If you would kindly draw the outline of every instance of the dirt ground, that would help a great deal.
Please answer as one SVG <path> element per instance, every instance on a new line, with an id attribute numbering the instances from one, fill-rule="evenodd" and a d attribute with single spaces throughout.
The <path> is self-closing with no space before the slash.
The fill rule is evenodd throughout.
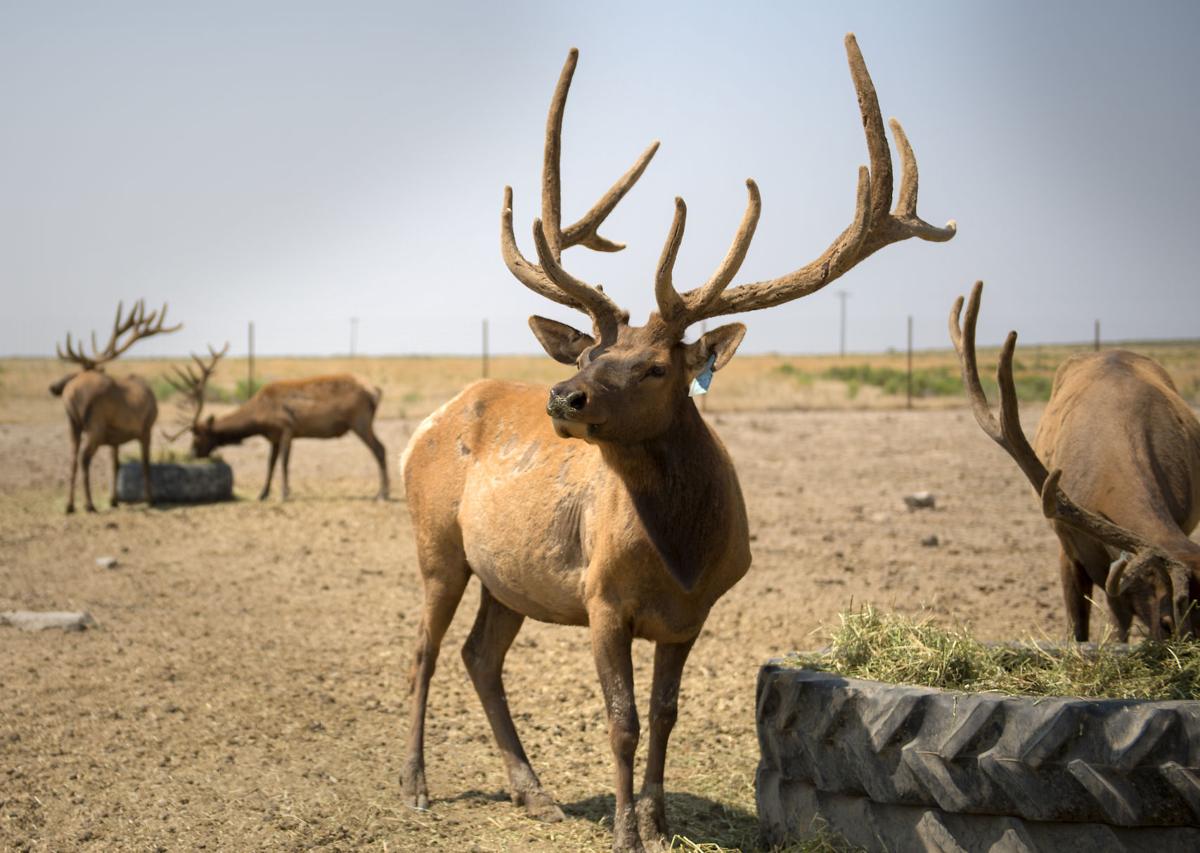
<path id="1" fill-rule="evenodd" d="M 372 502 L 377 476 L 368 451 L 354 438 L 297 442 L 292 457 L 292 501 L 253 501 L 265 474 L 266 444 L 259 438 L 223 452 L 235 471 L 239 500 L 218 506 L 107 509 L 107 458 L 94 463 L 99 514 L 64 516 L 68 456 L 65 419 L 48 405 L 33 416 L 0 420 L 0 609 L 85 609 L 99 626 L 82 633 L 0 631 L 0 849 L 133 849 L 605 850 L 610 841 L 611 764 L 599 692 L 585 631 L 527 622 L 508 659 L 506 688 L 532 763 L 569 818 L 547 826 L 526 820 L 507 800 L 502 764 L 458 653 L 474 615 L 478 592 L 469 588 L 447 640 L 432 687 L 427 755 L 432 808 L 421 814 L 400 805 L 398 780 L 408 713 L 407 676 L 421 596 L 403 488 L 390 503 Z M 757 667 L 774 655 L 819 644 L 818 626 L 861 603 L 970 623 L 983 639 L 1065 635 L 1052 535 L 1040 518 L 1036 498 L 1011 460 L 985 438 L 964 408 L 938 411 L 736 412 L 711 415 L 736 460 L 751 516 L 754 563 L 749 575 L 716 606 L 684 674 L 680 716 L 668 760 L 668 812 L 673 830 L 696 840 L 750 848 L 756 835 L 754 689 Z M 385 419 L 378 426 L 393 468 L 418 418 Z M 937 494 L 937 509 L 908 512 L 901 497 L 922 488 Z M 636 647 L 639 694 L 644 708 L 652 648 Z M 119 558 L 115 570 L 96 567 L 102 554 Z M 1040 412 L 1027 405 L 1027 430 Z"/>

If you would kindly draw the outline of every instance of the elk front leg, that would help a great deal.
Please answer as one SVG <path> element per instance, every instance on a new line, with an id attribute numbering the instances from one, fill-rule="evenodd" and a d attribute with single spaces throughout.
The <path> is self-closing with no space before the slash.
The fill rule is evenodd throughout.
<path id="1" fill-rule="evenodd" d="M 650 726 L 647 762 L 642 790 L 636 807 L 639 833 L 643 843 L 654 843 L 665 847 L 668 843 L 663 781 L 668 740 L 677 718 L 678 695 L 683 668 L 695 642 L 695 638 L 682 643 L 660 643 L 656 645 L 651 695 Z"/>
<path id="2" fill-rule="evenodd" d="M 506 766 L 512 802 L 525 808 L 530 817 L 547 822 L 562 821 L 565 816 L 551 796 L 544 792 L 523 748 L 511 716 L 502 679 L 502 670 L 506 654 L 522 625 L 525 617 L 496 600 L 486 587 L 481 587 L 480 607 L 473 628 L 462 650 L 462 657 L 481 701 Z"/>
<path id="3" fill-rule="evenodd" d="M 279 454 L 279 440 L 273 439 L 271 443 L 268 465 L 268 472 L 265 484 L 259 496 L 260 501 L 266 500 L 269 495 L 270 490 L 277 458 Z"/>
<path id="4" fill-rule="evenodd" d="M 289 474 L 290 450 L 293 436 L 290 430 L 285 430 L 280 439 L 281 470 L 282 478 L 281 500 L 286 501 L 290 495 Z"/>
<path id="5" fill-rule="evenodd" d="M 434 673 L 441 644 L 470 576 L 461 545 L 423 546 L 418 547 L 424 586 L 424 609 L 416 643 L 416 650 L 411 675 L 412 702 L 406 760 L 402 770 L 401 781 L 405 803 L 409 806 L 421 810 L 428 809 L 428 791 L 425 777 L 424 744 L 425 719 L 429 684 Z"/>
<path id="6" fill-rule="evenodd" d="M 389 496 L 389 484 L 386 460 L 386 451 L 383 445 L 374 433 L 372 425 L 368 423 L 363 427 L 356 427 L 355 432 L 371 451 L 377 462 L 380 476 L 380 488 L 376 498 L 382 500 L 387 500 Z"/>
<path id="7" fill-rule="evenodd" d="M 69 496 L 66 513 L 71 514 L 75 512 L 75 500 L 76 476 L 78 468 L 80 448 L 80 432 L 72 426 L 71 443 L 71 458 Z"/>
<path id="8" fill-rule="evenodd" d="M 645 853 L 639 834 L 633 798 L 633 765 L 639 737 L 639 723 L 634 694 L 633 668 L 631 656 L 632 634 L 616 614 L 603 610 L 599 612 L 589 612 L 593 652 L 605 701 L 609 727 L 610 742 L 615 764 L 615 803 L 613 853 Z"/>
<path id="9" fill-rule="evenodd" d="M 1089 636 L 1090 598 L 1093 587 L 1093 583 L 1085 568 L 1071 557 L 1064 549 L 1060 551 L 1059 565 L 1061 582 L 1068 621 L 1077 642 L 1086 642 Z"/>

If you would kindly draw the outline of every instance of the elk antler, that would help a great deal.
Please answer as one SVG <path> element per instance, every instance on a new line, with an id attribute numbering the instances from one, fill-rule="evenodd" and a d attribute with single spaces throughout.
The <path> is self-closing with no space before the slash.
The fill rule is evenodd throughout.
<path id="1" fill-rule="evenodd" d="M 77 363 L 86 370 L 95 369 L 119 356 L 138 340 L 158 334 L 174 332 L 182 328 L 182 324 L 164 328 L 167 306 L 166 302 L 160 311 L 153 311 L 147 314 L 143 300 L 139 299 L 127 317 L 123 317 L 123 303 L 119 303 L 109 342 L 103 350 L 98 347 L 95 332 L 91 335 L 92 355 L 85 355 L 82 342 L 76 347 L 73 343 L 71 333 L 67 334 L 65 345 L 66 353 L 56 343 L 56 352 L 60 359 Z M 129 335 L 122 341 L 121 335 Z"/>
<path id="2" fill-rule="evenodd" d="M 562 127 L 566 101 L 578 57 L 578 49 L 572 48 L 569 52 L 554 93 L 547 118 L 542 185 L 542 215 L 534 224 L 534 235 L 540 266 L 527 261 L 517 246 L 512 223 L 512 188 L 505 186 L 501 225 L 501 248 L 504 261 L 514 276 L 533 291 L 556 302 L 589 313 L 602 335 L 628 316 L 602 290 L 572 277 L 562 269 L 560 263 L 562 251 L 574 245 L 583 245 L 596 251 L 613 252 L 623 250 L 624 244 L 611 241 L 599 235 L 598 228 L 639 178 L 658 149 L 659 143 L 654 141 L 630 168 L 581 219 L 564 229 L 561 225 L 561 191 L 560 160 Z"/>
<path id="3" fill-rule="evenodd" d="M 1157 573 L 1171 592 L 1174 621 L 1177 631 L 1182 626 L 1185 611 L 1189 605 L 1190 572 L 1187 566 L 1135 533 L 1101 516 L 1074 503 L 1058 485 L 1062 471 L 1056 468 L 1046 479 L 1041 491 L 1043 513 L 1046 518 L 1059 522 L 1123 552 L 1122 557 L 1114 563 L 1105 584 L 1106 593 L 1113 598 L 1125 595 L 1133 584 L 1149 572 Z"/>
<path id="4" fill-rule="evenodd" d="M 198 423 L 202 411 L 207 383 L 221 357 L 227 353 L 229 346 L 228 341 L 219 353 L 208 344 L 210 359 L 207 363 L 194 353 L 190 354 L 199 372 L 195 372 L 190 364 L 185 369 L 174 365 L 175 376 L 167 376 L 167 382 L 178 391 L 186 396 L 190 406 L 185 406 L 180 422 L 181 428 L 173 434 L 162 432 L 165 438 L 172 442 L 194 427 Z M 195 411 L 188 420 L 187 412 L 189 408 Z"/>
<path id="5" fill-rule="evenodd" d="M 856 208 L 853 221 L 814 262 L 775 279 L 739 285 L 726 290 L 743 262 L 753 236 L 761 205 L 758 190 L 753 181 L 748 181 L 749 204 L 731 248 L 715 274 L 703 286 L 679 295 L 670 283 L 671 271 L 682 235 L 686 208 L 677 198 L 676 215 L 660 264 L 655 286 L 660 317 L 682 327 L 706 318 L 772 307 L 816 292 L 886 245 L 912 237 L 939 243 L 951 239 L 957 231 L 953 219 L 943 228 L 934 227 L 917 216 L 918 174 L 915 156 L 900 123 L 893 118 L 889 122 L 900 152 L 902 168 L 901 187 L 895 208 L 889 212 L 892 200 L 892 162 L 875 90 L 853 33 L 846 35 L 845 44 L 852 77 L 857 93 L 869 151 L 870 167 L 859 168 Z"/>
<path id="6" fill-rule="evenodd" d="M 964 386 L 976 420 L 985 433 L 1010 454 L 1029 480 L 1035 491 L 1041 492 L 1047 476 L 1047 470 L 1030 445 L 1020 425 L 1017 395 L 1013 381 L 1012 364 L 1017 338 L 1015 330 L 1009 333 L 1002 349 L 997 370 L 997 382 L 1000 394 L 1000 415 L 999 424 L 993 415 L 980 382 L 975 351 L 975 332 L 983 285 L 979 280 L 973 287 L 961 329 L 959 320 L 963 304 L 962 297 L 957 298 L 950 313 L 949 324 L 950 336 L 960 361 Z"/>

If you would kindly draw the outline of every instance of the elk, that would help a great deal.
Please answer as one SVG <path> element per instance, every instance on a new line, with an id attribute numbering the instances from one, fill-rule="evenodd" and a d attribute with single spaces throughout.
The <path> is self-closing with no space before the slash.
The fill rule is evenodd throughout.
<path id="1" fill-rule="evenodd" d="M 599 234 L 599 227 L 640 176 L 658 147 L 654 142 L 581 220 L 564 227 L 560 207 L 560 157 L 562 118 L 578 52 L 570 50 L 553 96 L 546 127 L 541 217 L 532 223 L 537 264 L 520 254 L 512 228 L 512 187 L 505 187 L 501 220 L 501 255 L 512 274 L 535 293 L 590 316 L 592 335 L 536 315 L 528 322 L 548 355 L 578 372 L 549 389 L 489 379 L 471 385 L 425 420 L 411 438 L 401 462 L 424 589 L 424 603 L 412 674 L 411 724 L 402 778 L 405 802 L 421 810 L 429 805 L 424 760 L 424 728 L 429 685 L 445 633 L 472 574 L 481 580 L 480 608 L 462 654 L 506 765 L 512 801 L 540 820 L 560 820 L 564 814 L 541 785 L 514 729 L 502 680 L 503 660 L 525 618 L 587 628 L 605 702 L 615 769 L 614 851 L 638 851 L 667 838 L 663 784 L 667 741 L 674 724 L 682 669 L 713 604 L 745 574 L 751 564 L 747 515 L 735 470 L 727 451 L 687 393 L 692 379 L 727 365 L 746 332 L 742 323 L 725 324 L 686 344 L 687 327 L 706 318 L 776 306 L 818 291 L 883 246 L 911 237 L 944 242 L 955 235 L 954 222 L 940 229 L 918 219 L 916 160 L 899 124 L 891 121 L 904 169 L 896 210 L 892 210 L 891 158 L 872 82 L 852 34 L 845 43 L 865 128 L 871 166 L 859 168 L 855 219 L 814 262 L 778 278 L 729 287 L 747 253 L 760 213 L 759 189 L 747 180 L 749 203 L 728 253 L 708 282 L 681 294 L 671 274 L 684 232 L 686 206 L 677 198 L 673 222 L 654 278 L 657 309 L 640 328 L 601 288 L 576 279 L 560 265 L 563 250 L 579 244 L 600 252 L 624 248 Z M 633 798 L 634 756 L 640 732 L 630 648 L 635 637 L 656 643 L 650 702 L 649 752 L 639 801 Z"/>
<path id="2" fill-rule="evenodd" d="M 1072 355 L 1057 369 L 1050 396 L 1031 447 L 1021 428 L 1012 365 L 1017 335 L 1010 331 L 1001 352 L 997 374 L 1000 398 L 999 421 L 993 415 L 980 383 L 975 352 L 975 330 L 983 284 L 976 282 L 961 325 L 962 297 L 957 298 L 950 315 L 950 335 L 960 360 L 964 384 L 977 422 L 1015 461 L 1041 498 L 1043 511 L 1060 542 L 1059 568 L 1068 621 L 1077 642 L 1088 641 L 1092 586 L 1104 589 L 1119 641 L 1126 642 L 1133 617 L 1137 616 L 1154 640 L 1176 633 L 1195 636 L 1200 626 L 1193 604 L 1200 595 L 1200 546 L 1188 538 L 1200 518 L 1200 424 L 1166 372 L 1154 359 L 1120 350 Z"/>
<path id="3" fill-rule="evenodd" d="M 337 438 L 352 430 L 371 450 L 379 468 L 380 488 L 376 498 L 386 500 L 389 494 L 385 447 L 374 433 L 373 422 L 382 394 L 381 389 L 352 374 L 336 374 L 267 383 L 245 403 L 233 411 L 220 417 L 201 418 L 207 383 L 219 360 L 228 350 L 228 342 L 219 353 L 209 346 L 210 358 L 208 362 L 193 354 L 198 371 L 178 369 L 172 383 L 185 394 L 192 412 L 191 422 L 169 439 L 173 440 L 189 430 L 193 433 L 193 456 L 207 458 L 217 447 L 239 443 L 246 438 L 262 435 L 271 443 L 267 478 L 258 499 L 265 500 L 269 495 L 277 459 L 281 457 L 282 477 L 281 499 L 289 498 L 289 463 L 292 440 L 298 438 Z"/>
<path id="4" fill-rule="evenodd" d="M 69 332 L 65 344 L 66 350 L 56 344 L 58 359 L 75 363 L 82 369 L 65 376 L 50 386 L 50 393 L 63 398 L 71 433 L 71 465 L 69 498 L 66 510 L 68 514 L 75 512 L 75 491 L 76 473 L 80 463 L 80 440 L 84 438 L 82 453 L 83 483 L 87 512 L 95 512 L 90 485 L 90 467 L 93 456 L 103 446 L 111 446 L 113 471 L 111 505 L 117 507 L 118 445 L 136 439 L 140 444 L 144 501 L 151 504 L 149 465 L 151 431 L 157 417 L 157 405 L 153 392 L 142 378 L 132 375 L 114 378 L 107 374 L 105 366 L 129 349 L 138 340 L 155 335 L 177 331 L 183 324 L 164 328 L 167 306 L 147 314 L 143 300 L 139 300 L 126 316 L 123 311 L 123 303 L 119 303 L 110 338 L 103 350 L 92 333 L 92 355 L 85 355 L 83 343 L 75 344 Z"/>

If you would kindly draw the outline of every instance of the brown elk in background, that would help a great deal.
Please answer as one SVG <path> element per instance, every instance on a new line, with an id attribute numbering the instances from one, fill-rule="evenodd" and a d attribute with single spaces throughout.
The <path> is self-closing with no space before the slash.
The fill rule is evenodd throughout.
<path id="1" fill-rule="evenodd" d="M 686 210 L 680 199 L 654 282 L 658 310 L 639 328 L 601 289 L 576 279 L 560 265 L 562 251 L 577 244 L 605 252 L 624 248 L 598 235 L 598 227 L 639 177 L 658 147 L 656 142 L 581 220 L 561 226 L 559 155 L 563 111 L 578 52 L 571 50 L 552 100 L 546 130 L 541 217 L 532 228 L 539 264 L 522 257 L 512 231 L 511 188 L 505 188 L 501 226 L 502 255 L 514 276 L 533 291 L 591 316 L 593 335 L 542 317 L 530 318 L 533 331 L 549 355 L 579 372 L 547 393 L 538 386 L 487 380 L 473 384 L 424 421 L 410 441 L 401 461 L 426 598 L 414 664 L 411 728 L 402 782 L 409 805 L 427 807 L 423 738 L 428 689 L 442 640 L 472 573 L 482 584 L 479 612 L 462 654 L 506 764 L 512 799 L 540 819 L 559 820 L 563 815 L 530 766 L 509 712 L 501 676 L 504 658 L 525 618 L 588 627 L 606 706 L 616 774 L 615 850 L 629 851 L 666 840 L 663 779 L 667 742 L 676 718 L 679 684 L 685 662 L 713 604 L 747 572 L 751 561 L 747 517 L 734 465 L 688 395 L 689 382 L 706 371 L 718 371 L 730 361 L 746 330 L 739 322 L 714 329 L 690 344 L 682 340 L 689 326 L 703 319 L 778 305 L 818 291 L 881 247 L 912 236 L 943 242 L 955 234 L 954 224 L 938 229 L 917 218 L 917 165 L 899 123 L 891 122 L 904 169 L 899 199 L 893 212 L 891 158 L 871 80 L 852 35 L 845 45 L 866 131 L 871 167 L 860 169 L 854 220 L 817 260 L 780 278 L 728 288 L 747 253 L 761 209 L 758 188 L 748 180 L 749 204 L 732 246 L 711 280 L 683 294 L 674 288 L 672 271 L 683 233 Z M 634 696 L 631 645 L 636 637 L 657 643 L 650 706 L 649 750 L 640 800 L 634 808 L 632 767 L 640 730 Z"/>
<path id="2" fill-rule="evenodd" d="M 1105 590 L 1119 640 L 1125 642 L 1135 614 L 1146 626 L 1151 637 L 1159 639 L 1176 632 L 1195 636 L 1200 624 L 1194 605 L 1200 594 L 1200 546 L 1188 538 L 1200 518 L 1200 424 L 1164 369 L 1150 358 L 1122 350 L 1073 355 L 1059 367 L 1031 448 L 1021 428 L 1012 368 L 1017 333 L 1011 331 L 1001 352 L 997 376 L 1001 400 L 999 422 L 991 413 L 979 379 L 974 338 L 982 288 L 981 281 L 973 289 L 961 329 L 962 297 L 955 302 L 950 318 L 950 335 L 960 358 L 964 383 L 976 418 L 983 430 L 1011 455 L 1042 499 L 1043 510 L 1060 541 L 1060 576 L 1069 622 L 1077 642 L 1089 637 L 1090 598 L 1094 584 Z"/>
<path id="3" fill-rule="evenodd" d="M 228 349 L 227 344 L 219 353 L 210 348 L 210 361 L 206 363 L 193 354 L 200 373 L 179 370 L 172 384 L 187 395 L 193 414 L 190 424 L 170 438 L 174 440 L 189 429 L 193 432 L 193 454 L 202 459 L 218 447 L 238 443 L 251 436 L 264 436 L 271 444 L 267 478 L 258 499 L 265 500 L 269 494 L 277 459 L 281 458 L 283 481 L 281 495 L 285 501 L 289 495 L 289 461 L 292 441 L 297 438 L 335 438 L 352 430 L 371 450 L 379 468 L 380 486 L 377 498 L 387 500 L 389 493 L 385 448 L 373 431 L 373 422 L 382 393 L 380 389 L 353 375 L 339 374 L 292 380 L 281 380 L 266 384 L 248 401 L 229 414 L 201 419 L 207 383 L 218 361 Z"/>
<path id="4" fill-rule="evenodd" d="M 149 475 L 149 460 L 151 432 L 157 416 L 157 406 L 153 392 L 143 379 L 133 375 L 116 378 L 109 376 L 104 369 L 107 364 L 129 349 L 137 340 L 178 330 L 182 324 L 164 329 L 167 306 L 147 314 L 143 300 L 138 300 L 127 317 L 123 315 L 123 305 L 119 303 L 109 343 L 101 350 L 92 334 L 92 355 L 85 355 L 82 341 L 77 348 L 68 332 L 65 354 L 62 347 L 56 345 L 58 358 L 78 364 L 82 370 L 66 376 L 50 386 L 51 394 L 62 397 L 69 421 L 71 434 L 71 459 L 70 490 L 66 513 L 74 513 L 76 471 L 80 464 L 80 442 L 83 437 L 82 459 L 83 481 L 87 512 L 95 512 L 90 486 L 90 463 L 99 447 L 111 446 L 113 474 L 111 505 L 117 507 L 118 446 L 135 438 L 140 444 L 143 479 L 143 498 L 148 504 L 152 500 Z"/>

